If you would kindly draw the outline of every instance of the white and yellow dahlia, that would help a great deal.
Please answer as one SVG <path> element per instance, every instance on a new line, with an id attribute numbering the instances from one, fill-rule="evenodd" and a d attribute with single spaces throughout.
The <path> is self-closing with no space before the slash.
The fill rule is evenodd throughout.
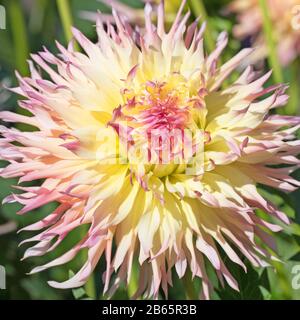
<path id="1" fill-rule="evenodd" d="M 299 118 L 270 114 L 271 110 L 286 103 L 285 86 L 279 85 L 263 88 L 271 73 L 258 77 L 251 67 L 247 67 L 236 81 L 225 89 L 221 87 L 224 80 L 251 54 L 252 49 L 244 49 L 223 65 L 218 66 L 218 59 L 227 43 L 227 33 L 220 33 L 214 52 L 206 54 L 203 48 L 203 27 L 198 30 L 196 21 L 187 27 L 188 13 L 182 18 L 183 2 L 175 20 L 169 31 L 165 31 L 163 2 L 157 9 L 157 26 L 151 23 L 151 5 L 145 7 L 145 31 L 134 30 L 117 12 L 113 12 L 116 28 L 108 22 L 104 25 L 99 14 L 96 29 L 100 40 L 94 44 L 75 28 L 73 34 L 85 53 L 75 51 L 71 43 L 67 49 L 57 43 L 59 54 L 55 56 L 46 49 L 32 56 L 30 77 L 18 77 L 20 86 L 11 90 L 24 97 L 19 105 L 30 112 L 32 117 L 5 111 L 0 113 L 3 121 L 28 124 L 37 129 L 27 132 L 1 126 L 1 158 L 11 162 L 1 172 L 2 178 L 19 177 L 19 183 L 43 179 L 41 185 L 16 187 L 24 193 L 9 195 L 4 202 L 18 202 L 25 206 L 18 213 L 23 214 L 51 202 L 58 202 L 57 208 L 45 218 L 23 229 L 40 232 L 25 242 L 37 242 L 25 252 L 25 257 L 40 256 L 55 249 L 71 231 L 84 224 L 89 226 L 87 233 L 73 248 L 51 262 L 33 269 L 31 273 L 67 263 L 82 249 L 88 249 L 87 261 L 72 278 L 60 283 L 50 280 L 49 285 L 58 288 L 70 288 L 83 286 L 101 258 L 106 260 L 106 271 L 103 275 L 104 289 L 112 294 L 122 281 L 130 282 L 133 261 L 139 264 L 139 284 L 135 297 L 145 294 L 157 298 L 161 286 L 166 296 L 174 268 L 180 279 L 190 269 L 192 276 L 202 278 L 202 297 L 208 298 L 213 287 L 207 273 L 207 262 L 212 265 L 221 283 L 225 280 L 232 288 L 238 290 L 238 285 L 223 261 L 219 249 L 246 271 L 243 256 L 255 266 L 267 266 L 269 259 L 275 259 L 268 248 L 274 248 L 270 231 L 277 232 L 282 228 L 274 222 L 266 221 L 256 214 L 255 209 L 262 209 L 272 218 L 288 223 L 287 216 L 259 194 L 256 187 L 258 183 L 289 192 L 297 188 L 300 183 L 288 175 L 300 164 L 296 156 L 299 152 L 300 144 L 293 134 L 299 126 Z M 50 80 L 43 79 L 43 71 L 49 76 Z"/>

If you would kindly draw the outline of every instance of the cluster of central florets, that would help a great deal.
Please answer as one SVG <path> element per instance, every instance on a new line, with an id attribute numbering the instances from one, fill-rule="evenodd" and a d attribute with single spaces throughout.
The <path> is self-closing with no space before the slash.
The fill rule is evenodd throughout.
<path id="1" fill-rule="evenodd" d="M 113 118 L 108 124 L 116 130 L 121 141 L 126 147 L 127 154 L 125 155 L 123 149 L 123 158 L 125 157 L 131 165 L 143 164 L 148 166 L 148 171 L 153 169 L 158 175 L 165 176 L 176 170 L 183 171 L 200 150 L 203 152 L 203 145 L 209 138 L 209 134 L 202 129 L 204 117 L 205 117 L 205 106 L 204 97 L 206 94 L 205 83 L 203 79 L 198 82 L 200 89 L 189 85 L 184 77 L 179 73 L 175 73 L 171 75 L 166 79 L 150 81 L 134 86 L 132 77 L 134 73 L 133 69 L 129 74 L 127 81 L 127 87 L 121 91 L 124 103 L 114 110 Z M 163 173 L 156 172 L 156 165 L 169 169 Z"/>

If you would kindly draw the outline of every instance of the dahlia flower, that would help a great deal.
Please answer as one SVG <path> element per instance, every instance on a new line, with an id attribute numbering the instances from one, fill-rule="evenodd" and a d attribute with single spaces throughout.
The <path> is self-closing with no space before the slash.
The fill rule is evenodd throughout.
<path id="1" fill-rule="evenodd" d="M 300 29 L 299 0 L 267 0 L 270 18 L 271 18 L 273 27 L 272 31 L 275 37 L 277 44 L 277 49 L 279 58 L 282 65 L 285 66 L 289 64 L 300 55 Z M 263 22 L 262 14 L 260 9 L 259 0 L 251 0 L 247 1 L 241 0 L 234 0 L 228 7 L 229 10 L 237 14 L 238 23 L 234 28 L 234 34 L 237 38 L 242 39 L 250 36 L 255 46 L 259 47 L 259 53 L 258 58 L 264 57 L 268 54 L 264 36 L 262 32 Z"/>
<path id="2" fill-rule="evenodd" d="M 145 7 L 145 30 L 140 33 L 132 28 L 117 12 L 113 11 L 116 28 L 107 21 L 105 26 L 99 14 L 96 27 L 99 40 L 94 44 L 73 27 L 73 34 L 85 53 L 75 51 L 71 43 L 67 49 L 57 42 L 59 54 L 55 56 L 46 49 L 32 56 L 30 77 L 19 77 L 19 87 L 10 89 L 24 97 L 19 104 L 33 115 L 27 116 L 5 111 L 0 113 L 3 121 L 28 124 L 37 129 L 29 132 L 1 126 L 1 158 L 11 162 L 0 174 L 4 178 L 20 177 L 19 183 L 42 179 L 41 185 L 16 187 L 24 193 L 10 194 L 3 202 L 17 202 L 25 206 L 17 213 L 23 214 L 51 202 L 59 203 L 57 208 L 45 218 L 22 229 L 39 233 L 23 242 L 36 242 L 33 246 L 25 251 L 24 258 L 43 255 L 54 250 L 71 231 L 82 225 L 89 227 L 84 237 L 71 249 L 47 264 L 34 268 L 31 273 L 67 263 L 82 249 L 88 249 L 87 261 L 73 277 L 63 282 L 49 281 L 54 288 L 71 288 L 83 286 L 101 258 L 106 260 L 106 271 L 103 275 L 104 291 L 111 295 L 122 282 L 129 283 L 134 260 L 139 266 L 139 285 L 134 297 L 145 296 L 157 298 L 161 287 L 166 296 L 175 271 L 180 279 L 190 269 L 192 276 L 202 279 L 201 298 L 208 298 L 213 288 L 207 272 L 207 263 L 211 264 L 220 282 L 238 290 L 238 284 L 224 263 L 220 247 L 227 257 L 246 271 L 243 256 L 255 266 L 267 266 L 271 259 L 275 259 L 273 238 L 269 233 L 281 230 L 278 221 L 289 222 L 285 214 L 260 195 L 256 187 L 258 183 L 289 192 L 297 188 L 300 183 L 288 175 L 298 166 L 299 140 L 295 139 L 294 133 L 299 126 L 299 118 L 270 114 L 271 110 L 286 103 L 285 86 L 280 84 L 262 88 L 271 72 L 260 77 L 248 66 L 237 80 L 225 89 L 220 85 L 254 50 L 247 48 L 219 67 L 218 60 L 227 43 L 227 34 L 223 32 L 218 37 L 215 50 L 207 55 L 203 48 L 204 27 L 198 28 L 198 20 L 187 27 L 189 12 L 182 17 L 184 0 L 169 31 L 165 31 L 163 1 L 157 8 L 157 26 L 151 23 L 151 5 Z M 256 207 L 263 210 L 274 220 L 264 220 L 255 212 Z M 42 70 L 47 73 L 51 80 L 43 78 Z"/>

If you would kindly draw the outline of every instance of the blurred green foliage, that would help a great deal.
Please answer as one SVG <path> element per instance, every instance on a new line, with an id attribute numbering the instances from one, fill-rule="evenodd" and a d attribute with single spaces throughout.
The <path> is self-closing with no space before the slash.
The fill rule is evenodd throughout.
<path id="1" fill-rule="evenodd" d="M 30 58 L 30 52 L 37 52 L 45 46 L 52 51 L 57 52 L 54 39 L 66 45 L 65 32 L 56 1 L 50 0 L 0 0 L 0 4 L 6 8 L 7 16 L 7 30 L 0 30 L 0 77 L 2 84 L 13 85 L 17 83 L 14 74 L 15 68 L 23 75 L 29 74 L 26 60 Z M 18 247 L 19 243 L 31 234 L 18 234 L 14 231 L 0 237 L 0 265 L 6 266 L 7 276 L 7 290 L 0 290 L 0 299 L 87 299 L 91 295 L 101 297 L 102 286 L 101 275 L 105 267 L 103 261 L 99 263 L 90 284 L 83 288 L 73 290 L 57 290 L 49 287 L 47 283 L 48 279 L 63 280 L 81 267 L 85 252 L 83 252 L 71 262 L 63 266 L 31 276 L 26 275 L 35 265 L 42 264 L 59 255 L 78 241 L 83 230 L 75 230 L 63 242 L 54 253 L 28 260 L 20 261 L 26 246 Z M 300 290 L 295 290 L 291 288 L 292 267 L 300 262 L 300 192 L 285 194 L 269 188 L 260 188 L 263 195 L 271 200 L 294 221 L 290 226 L 283 226 L 285 231 L 275 236 L 278 247 L 278 255 L 284 263 L 274 263 L 272 267 L 263 270 L 254 268 L 247 264 L 248 270 L 247 275 L 238 267 L 227 261 L 229 268 L 239 282 L 241 290 L 239 294 L 227 286 L 222 288 L 215 282 L 216 290 L 213 299 L 300 299 Z M 212 38 L 214 41 L 220 31 L 227 30 L 230 34 L 235 21 L 233 16 L 225 16 L 221 14 L 222 8 L 231 1 L 225 0 L 208 0 L 203 2 L 209 22 Z M 71 17 L 75 26 L 84 32 L 90 38 L 96 41 L 93 23 L 82 18 L 80 14 L 83 10 L 94 12 L 98 10 L 109 13 L 109 9 L 96 0 L 70 0 Z M 18 229 L 40 219 L 48 214 L 55 208 L 55 204 L 48 205 L 23 216 L 16 215 L 20 205 L 6 204 L 1 207 L 0 218 L 0 225 L 9 221 L 16 221 Z M 292 114 L 299 112 L 299 85 L 300 65 L 299 58 L 293 65 L 281 71 L 285 82 L 290 83 L 290 100 L 283 113 Z M 17 97 L 0 88 L 0 109 L 10 109 L 22 112 L 17 106 Z M 174 286 L 170 290 L 169 299 L 185 299 L 184 283 L 174 276 Z M 2 199 L 12 192 L 12 186 L 18 182 L 12 179 L 8 180 L 0 179 L 0 198 Z M 231 36 L 229 44 L 223 56 L 225 61 L 244 45 L 240 43 Z M 123 284 L 112 299 L 127 299 L 129 290 Z M 128 4 L 138 8 L 143 8 L 140 0 L 123 0 Z M 199 291 L 202 284 L 197 279 L 194 283 L 195 291 Z M 233 73 L 232 80 L 237 76 Z M 196 17 L 196 11 L 191 13 Z M 266 62 L 265 69 L 269 67 Z M 2 161 L 1 166 L 6 165 Z M 300 176 L 299 171 L 296 175 Z"/>

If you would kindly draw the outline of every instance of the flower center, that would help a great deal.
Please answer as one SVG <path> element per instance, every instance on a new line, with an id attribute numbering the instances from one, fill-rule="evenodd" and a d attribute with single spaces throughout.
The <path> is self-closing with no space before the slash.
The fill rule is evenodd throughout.
<path id="1" fill-rule="evenodd" d="M 184 77 L 178 74 L 174 74 L 163 81 L 148 81 L 136 87 L 134 86 L 122 89 L 123 104 L 116 108 L 113 114 L 113 118 L 109 123 L 116 131 L 123 146 L 126 146 L 126 154 L 129 164 L 143 166 L 144 171 L 153 171 L 155 175 L 162 176 L 168 175 L 181 165 L 185 165 L 191 157 L 195 155 L 197 144 L 202 144 L 196 134 L 202 134 L 201 125 L 201 121 L 206 114 L 206 109 L 204 101 L 205 90 L 203 89 L 193 94 L 187 82 Z M 160 167 L 160 171 L 154 170 Z"/>

